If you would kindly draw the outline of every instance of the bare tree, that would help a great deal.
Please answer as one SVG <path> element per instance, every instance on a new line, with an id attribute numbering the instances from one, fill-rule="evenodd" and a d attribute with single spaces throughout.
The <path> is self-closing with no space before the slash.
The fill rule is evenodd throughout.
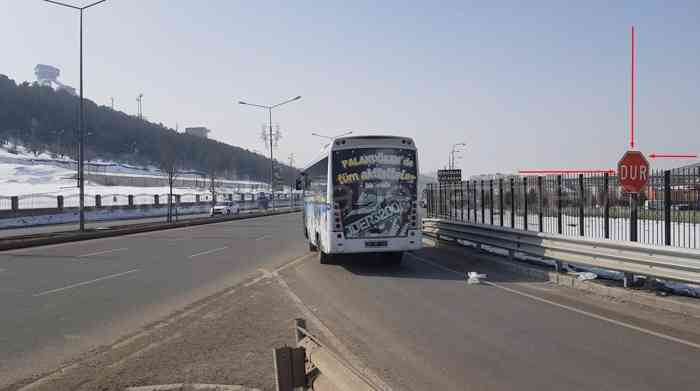
<path id="1" fill-rule="evenodd" d="M 173 191 L 174 183 L 180 173 L 183 163 L 183 159 L 178 147 L 178 143 L 172 137 L 162 138 L 159 151 L 160 155 L 159 164 L 159 169 L 166 175 L 169 189 L 168 200 L 168 207 L 167 222 L 173 222 Z"/>
<path id="2" fill-rule="evenodd" d="M 222 157 L 214 154 L 210 154 L 212 155 L 208 155 L 206 162 L 208 184 L 211 195 L 212 208 L 216 203 L 216 192 L 217 184 L 216 180 L 220 175 L 226 167 L 226 166 Z"/>

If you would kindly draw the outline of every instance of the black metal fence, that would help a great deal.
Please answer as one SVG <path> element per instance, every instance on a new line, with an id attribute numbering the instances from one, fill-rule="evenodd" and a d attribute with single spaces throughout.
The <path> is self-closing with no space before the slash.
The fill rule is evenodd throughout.
<path id="1" fill-rule="evenodd" d="M 454 220 L 502 226 L 525 230 L 574 236 L 635 241 L 645 243 L 699 249 L 700 245 L 700 167 L 653 172 L 645 189 L 638 194 L 623 193 L 616 176 L 609 174 L 573 174 L 550 176 L 528 176 L 466 181 L 452 184 L 429 184 L 424 195 L 428 217 L 439 217 Z"/>

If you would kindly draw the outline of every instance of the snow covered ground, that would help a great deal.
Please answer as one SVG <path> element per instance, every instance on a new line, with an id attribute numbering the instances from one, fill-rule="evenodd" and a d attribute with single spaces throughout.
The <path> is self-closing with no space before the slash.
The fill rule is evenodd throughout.
<path id="1" fill-rule="evenodd" d="M 700 221 L 695 222 L 691 220 L 687 222 L 671 222 L 671 242 L 673 246 L 695 249 L 700 249 Z M 638 241 L 642 243 L 664 245 L 665 229 L 663 220 L 650 220 L 640 219 L 638 223 Z M 610 218 L 610 239 L 627 241 L 630 237 L 630 222 L 628 218 Z M 600 216 L 585 216 L 584 221 L 584 232 L 586 237 L 599 238 L 604 238 L 604 218 Z M 569 236 L 579 236 L 579 221 L 578 216 L 562 215 L 562 234 Z M 543 216 L 543 232 L 557 233 L 557 218 L 553 216 Z M 528 217 L 528 231 L 539 232 L 539 222 L 538 215 L 530 213 Z M 516 214 L 515 219 L 515 229 L 524 229 L 524 216 Z M 510 221 L 511 215 L 510 211 L 504 211 L 503 219 L 505 227 L 510 227 Z M 500 225 L 500 216 L 498 210 L 494 210 L 494 225 Z M 485 223 L 490 225 L 490 209 L 485 209 Z M 458 220 L 462 217 L 460 209 L 452 213 Z M 477 212 L 477 222 L 481 223 L 482 219 L 480 208 Z M 469 215 L 470 221 L 473 221 L 473 209 Z M 467 221 L 467 211 L 464 210 L 464 220 Z"/>
<path id="2" fill-rule="evenodd" d="M 134 209 L 103 209 L 86 211 L 86 221 L 106 221 L 141 218 L 167 216 L 167 208 L 136 208 Z M 4 219 L 0 219 L 0 229 L 16 228 L 21 227 L 29 227 L 43 225 L 59 224 L 75 222 L 79 221 L 79 216 L 77 211 L 69 212 L 32 216 L 26 216 Z M 181 207 L 177 209 L 177 215 L 182 216 L 187 215 L 209 213 L 209 205 L 198 205 L 196 206 Z"/>
<path id="3" fill-rule="evenodd" d="M 75 168 L 75 162 L 66 158 L 57 158 L 44 153 L 37 155 L 29 153 L 22 147 L 17 148 L 16 154 L 9 151 L 5 145 L 0 150 L 0 210 L 11 210 L 10 196 L 19 196 L 19 209 L 52 208 L 58 207 L 56 196 L 60 195 L 64 196 L 64 207 L 77 206 L 79 202 Z M 156 193 L 165 202 L 169 190 L 167 186 L 142 187 L 130 186 L 107 186 L 85 181 L 86 206 L 95 206 L 95 195 L 102 195 L 102 206 L 128 205 L 128 195 L 134 195 L 135 204 L 153 204 Z M 152 167 L 137 167 L 121 163 L 109 162 L 91 162 L 85 170 L 133 176 L 158 176 L 162 173 Z M 239 185 L 266 185 L 260 182 L 246 181 L 223 181 L 217 191 L 221 193 L 254 193 L 252 188 L 240 189 Z M 197 194 L 205 200 L 211 195 L 206 188 L 175 188 L 173 193 L 182 195 L 181 202 L 193 202 Z"/>

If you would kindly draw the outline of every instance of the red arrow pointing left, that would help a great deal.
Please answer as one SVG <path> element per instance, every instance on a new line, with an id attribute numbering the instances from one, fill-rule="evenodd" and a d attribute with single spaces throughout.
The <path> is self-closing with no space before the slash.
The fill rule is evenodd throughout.
<path id="1" fill-rule="evenodd" d="M 691 159 L 695 159 L 699 158 L 697 154 L 678 154 L 658 153 L 652 153 L 648 156 L 653 159 L 662 158 L 678 158 Z"/>

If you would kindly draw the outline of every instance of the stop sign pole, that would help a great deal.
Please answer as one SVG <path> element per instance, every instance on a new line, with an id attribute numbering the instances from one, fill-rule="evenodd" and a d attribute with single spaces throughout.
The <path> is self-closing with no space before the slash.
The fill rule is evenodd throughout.
<path id="1" fill-rule="evenodd" d="M 618 163 L 618 179 L 623 191 L 630 193 L 630 240 L 635 242 L 638 241 L 637 232 L 638 234 L 638 208 L 639 194 L 648 183 L 650 174 L 650 166 L 644 155 L 638 151 L 627 151 L 623 156 Z"/>

